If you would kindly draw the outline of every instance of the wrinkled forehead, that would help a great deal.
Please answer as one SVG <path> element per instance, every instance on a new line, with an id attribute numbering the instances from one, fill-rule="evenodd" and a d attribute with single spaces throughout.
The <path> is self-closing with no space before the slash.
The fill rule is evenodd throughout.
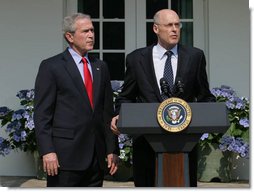
<path id="1" fill-rule="evenodd" d="M 92 23 L 91 19 L 85 18 L 80 18 L 78 19 L 77 19 L 75 23 L 77 24 L 75 25 L 92 25 Z"/>
<path id="2" fill-rule="evenodd" d="M 81 18 L 83 19 L 77 19 L 74 25 L 74 26 L 76 29 L 81 28 L 85 28 L 83 27 L 88 28 L 93 28 L 93 24 L 91 20 L 86 18 Z"/>

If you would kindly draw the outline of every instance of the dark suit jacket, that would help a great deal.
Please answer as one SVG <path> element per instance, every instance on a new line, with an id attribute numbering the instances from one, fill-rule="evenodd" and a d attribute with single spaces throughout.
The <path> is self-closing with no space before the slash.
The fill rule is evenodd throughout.
<path id="1" fill-rule="evenodd" d="M 95 154 L 98 157 L 101 168 L 105 165 L 105 160 L 106 154 L 113 153 L 118 154 L 117 137 L 113 135 L 110 129 L 110 121 L 112 117 L 113 111 L 112 91 L 108 69 L 105 63 L 93 57 L 88 57 L 91 63 L 93 75 L 93 92 L 94 110 L 91 108 L 87 93 L 81 76 L 72 57 L 67 49 L 62 53 L 57 55 L 43 61 L 40 66 L 35 83 L 35 108 L 34 119 L 36 136 L 40 154 L 44 155 L 51 152 L 56 152 L 60 163 L 60 169 L 65 170 L 85 170 L 90 164 Z"/>
<path id="2" fill-rule="evenodd" d="M 116 101 L 116 106 L 115 115 L 119 114 L 120 107 L 121 103 L 137 102 L 148 103 L 158 103 L 162 102 L 162 98 L 160 94 L 160 88 L 157 83 L 153 62 L 152 52 L 153 46 L 149 46 L 149 47 L 138 49 L 126 56 L 126 64 L 127 68 L 122 91 Z M 202 102 L 215 101 L 215 97 L 210 93 L 208 81 L 207 82 L 206 63 L 203 51 L 199 49 L 190 47 L 190 48 L 180 45 L 178 47 L 178 61 L 176 79 L 180 78 L 184 86 L 184 92 L 181 97 L 183 99 L 188 102 Z M 153 169 L 155 169 L 153 162 L 155 161 L 155 157 L 148 144 L 142 137 L 134 139 L 133 145 L 136 149 L 133 148 L 133 157 L 134 181 L 136 186 L 154 186 L 155 173 Z M 189 155 L 189 162 L 190 186 L 197 187 L 197 161 L 196 148 Z M 145 163 L 139 163 L 142 162 L 149 162 L 149 165 Z"/>
<path id="3" fill-rule="evenodd" d="M 145 103 L 156 102 L 163 102 L 160 93 L 160 88 L 157 83 L 153 62 L 152 53 L 153 45 L 145 48 L 141 48 L 136 50 L 129 54 L 126 58 L 126 64 L 127 68 L 122 91 L 117 99 L 116 114 L 118 114 L 120 108 L 120 104 L 126 102 L 141 102 Z M 205 57 L 203 51 L 197 48 L 178 45 L 178 62 L 176 79 L 182 79 L 182 83 L 184 84 L 184 93 L 182 97 L 185 101 L 190 102 L 200 102 L 215 101 L 214 96 L 210 93 L 206 70 L 206 62 Z"/>

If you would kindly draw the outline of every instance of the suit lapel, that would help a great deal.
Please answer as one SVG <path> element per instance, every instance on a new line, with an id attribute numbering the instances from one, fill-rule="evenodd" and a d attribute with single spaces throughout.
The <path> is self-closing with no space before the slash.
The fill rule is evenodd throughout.
<path id="1" fill-rule="evenodd" d="M 96 102 L 98 98 L 98 95 L 100 91 L 99 89 L 101 80 L 101 75 L 102 71 L 101 66 L 98 61 L 95 60 L 95 58 L 89 56 L 89 60 L 91 64 L 93 76 L 93 97 L 94 107 L 96 106 Z"/>
<path id="2" fill-rule="evenodd" d="M 147 77 L 147 78 L 155 92 L 159 102 L 160 100 L 161 102 L 160 90 L 158 86 L 156 77 L 155 72 L 153 60 L 153 52 L 152 54 L 153 47 L 155 45 L 151 45 L 153 46 L 150 46 L 146 49 L 145 48 L 141 54 L 144 56 L 141 63 Z"/>
<path id="3" fill-rule="evenodd" d="M 91 108 L 89 101 L 89 100 L 84 83 L 79 71 L 77 67 L 76 66 L 75 62 L 72 57 L 67 48 L 65 52 L 63 52 L 63 57 L 65 61 L 64 64 L 64 66 L 72 79 L 74 83 L 74 84 L 80 93 L 82 98 L 84 98 L 85 103 L 89 105 Z"/>
<path id="4" fill-rule="evenodd" d="M 184 76 L 185 72 L 188 68 L 188 64 L 190 57 L 189 53 L 186 50 L 181 44 L 179 44 L 178 49 L 178 63 L 177 70 L 176 79 L 180 78 L 183 79 L 184 79 Z"/>

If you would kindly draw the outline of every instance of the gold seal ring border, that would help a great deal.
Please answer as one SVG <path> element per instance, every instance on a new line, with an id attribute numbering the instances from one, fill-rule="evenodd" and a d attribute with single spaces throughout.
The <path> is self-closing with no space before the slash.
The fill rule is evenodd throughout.
<path id="1" fill-rule="evenodd" d="M 171 98 L 164 100 L 159 106 L 157 112 L 157 120 L 160 126 L 164 129 L 169 132 L 179 132 L 187 128 L 191 121 L 192 116 L 192 112 L 190 107 L 189 104 L 182 99 L 174 97 L 171 97 Z M 163 112 L 164 108 L 170 104 L 174 104 L 172 103 L 176 103 L 180 105 L 185 109 L 186 113 L 185 121 L 180 124 L 182 125 L 176 126 L 169 126 L 163 119 Z"/>

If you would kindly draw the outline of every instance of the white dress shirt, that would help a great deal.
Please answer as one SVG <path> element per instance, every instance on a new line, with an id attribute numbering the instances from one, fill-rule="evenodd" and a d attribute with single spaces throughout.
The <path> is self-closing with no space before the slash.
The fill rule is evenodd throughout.
<path id="1" fill-rule="evenodd" d="M 163 76 L 165 64 L 167 57 L 168 56 L 164 53 L 169 50 L 164 49 L 159 43 L 153 47 L 153 49 L 152 53 L 154 66 L 155 72 L 156 77 L 158 86 L 160 89 L 160 80 Z M 177 68 L 178 54 L 177 49 L 177 45 L 170 50 L 170 51 L 174 52 L 173 53 L 171 57 L 171 61 L 173 72 L 174 78 L 174 82 L 175 80 Z"/>
<path id="2" fill-rule="evenodd" d="M 76 52 L 71 48 L 69 47 L 68 49 L 75 62 L 78 69 L 83 80 L 84 81 L 85 81 L 84 78 L 84 73 L 83 69 L 84 67 L 83 68 L 84 65 L 82 61 L 82 57 Z M 87 59 L 88 63 L 88 68 L 90 72 L 92 79 L 93 81 L 93 76 L 91 66 L 91 64 L 88 58 L 88 56 L 86 53 L 85 58 Z"/>

